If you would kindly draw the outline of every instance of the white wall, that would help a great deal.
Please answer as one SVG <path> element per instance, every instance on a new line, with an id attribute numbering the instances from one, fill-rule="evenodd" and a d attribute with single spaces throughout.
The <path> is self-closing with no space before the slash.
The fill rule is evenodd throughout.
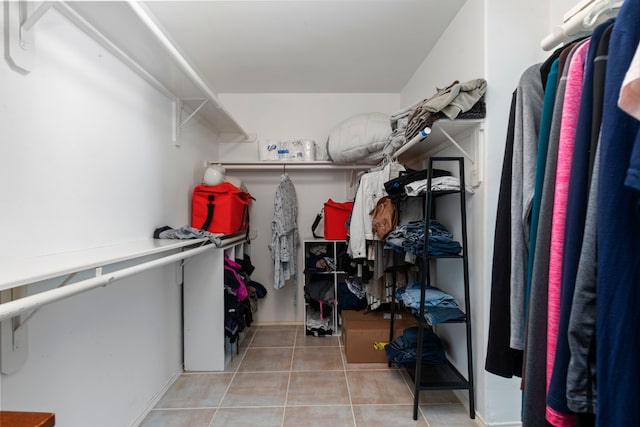
<path id="1" fill-rule="evenodd" d="M 251 133 L 257 133 L 258 140 L 277 140 L 310 139 L 315 140 L 319 156 L 318 160 L 325 158 L 326 152 L 326 141 L 331 130 L 342 121 L 357 114 L 375 112 L 390 114 L 399 109 L 399 94 L 383 94 L 342 93 L 311 94 L 297 93 L 295 94 L 220 94 L 220 100 L 230 112 Z M 258 159 L 258 149 L 256 144 L 219 144 L 220 157 L 221 161 L 250 161 Z"/>
<path id="2" fill-rule="evenodd" d="M 485 260 L 483 306 L 481 345 L 479 368 L 483 368 L 486 355 L 486 346 L 489 321 L 491 268 L 495 222 L 495 215 L 502 164 L 511 96 L 523 71 L 531 65 L 544 60 L 547 54 L 540 49 L 540 42 L 548 31 L 548 11 L 550 2 L 529 2 L 525 4 L 503 0 L 488 0 L 486 4 L 487 15 L 486 34 L 487 80 L 491 82 L 490 93 L 487 98 L 487 109 L 490 113 L 487 125 L 487 138 L 488 144 L 486 152 L 487 196 L 484 207 L 486 224 L 484 244 L 477 249 L 486 254 Z M 488 422 L 520 420 L 520 379 L 507 380 L 480 370 L 485 376 L 486 407 L 483 415 Z"/>
<path id="3" fill-rule="evenodd" d="M 0 62 L 0 213 L 4 232 L 0 249 L 1 257 L 38 255 L 72 251 L 152 237 L 154 228 L 164 225 L 178 227 L 188 223 L 190 189 L 201 179 L 203 161 L 218 155 L 211 133 L 194 121 L 184 131 L 181 149 L 171 143 L 171 105 L 168 100 L 52 10 L 36 27 L 36 52 L 33 72 L 24 75 L 10 68 L 6 60 Z M 29 322 L 29 355 L 25 366 L 16 374 L 0 376 L 2 410 L 55 411 L 58 426 L 129 426 L 182 366 L 181 290 L 172 264 L 42 308 Z M 0 13 L 0 31 L 4 46 L 4 3 Z M 40 287 L 59 285 L 61 278 Z"/>
<path id="4" fill-rule="evenodd" d="M 320 145 L 324 146 L 329 133 L 341 121 L 357 114 L 378 111 L 389 114 L 399 109 L 399 94 L 220 94 L 220 100 L 230 112 L 250 132 L 256 132 L 259 139 L 278 139 L 282 140 L 304 138 L 314 139 Z M 271 238 L 271 224 L 275 191 L 279 183 L 282 171 L 241 172 L 227 171 L 232 175 L 241 177 L 248 190 L 257 199 L 251 207 L 251 229 L 258 236 L 251 242 L 251 259 L 256 268 L 251 278 L 266 286 L 269 293 L 255 316 L 256 321 L 262 323 L 287 322 L 303 322 L 303 268 L 299 269 L 300 277 L 297 307 L 294 309 L 292 283 L 279 290 L 273 289 L 273 263 L 267 247 Z M 298 200 L 298 228 L 302 239 L 312 237 L 311 226 L 317 214 L 329 198 L 339 202 L 352 198 L 354 190 L 351 186 L 351 172 L 333 171 L 288 171 L 296 188 Z M 258 149 L 256 144 L 219 144 L 221 162 L 258 160 Z M 303 263 L 302 252 L 299 253 L 299 266 Z M 322 234 L 322 223 L 318 231 Z"/>
<path id="5" fill-rule="evenodd" d="M 410 105 L 416 102 L 429 97 L 435 93 L 437 88 L 442 88 L 447 86 L 455 80 L 464 81 L 484 77 L 484 18 L 483 2 L 479 0 L 467 0 L 452 22 L 442 35 L 436 45 L 428 54 L 422 64 L 401 92 L 401 102 L 403 106 Z"/>

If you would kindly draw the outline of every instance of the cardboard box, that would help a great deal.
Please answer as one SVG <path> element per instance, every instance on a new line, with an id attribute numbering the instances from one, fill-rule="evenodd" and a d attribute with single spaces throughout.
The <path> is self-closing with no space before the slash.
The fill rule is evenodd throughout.
<path id="1" fill-rule="evenodd" d="M 390 315 L 385 320 L 385 313 L 379 312 L 371 312 L 367 313 L 355 311 L 349 311 L 345 310 L 341 312 L 342 322 L 342 334 L 345 347 L 346 358 L 349 363 L 387 363 L 386 351 L 382 350 L 378 350 L 374 348 L 374 342 L 389 342 L 390 322 Z M 403 319 L 396 319 L 394 323 L 394 338 L 401 335 L 406 328 L 417 325 L 417 323 L 413 317 L 406 313 L 401 313 Z"/>

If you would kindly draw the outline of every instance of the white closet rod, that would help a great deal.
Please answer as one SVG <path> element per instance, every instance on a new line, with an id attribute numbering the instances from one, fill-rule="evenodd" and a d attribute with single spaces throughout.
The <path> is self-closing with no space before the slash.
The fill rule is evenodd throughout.
<path id="1" fill-rule="evenodd" d="M 371 165 L 357 164 L 353 165 L 345 164 L 338 164 L 330 162 L 294 162 L 276 162 L 262 161 L 260 162 L 234 163 L 226 163 L 210 162 L 209 165 L 219 165 L 223 167 L 227 170 L 263 171 L 270 170 L 342 170 L 368 170 L 376 165 Z"/>
<path id="2" fill-rule="evenodd" d="M 214 244 L 206 244 L 206 245 L 171 255 L 106 274 L 43 292 L 5 303 L 0 304 L 0 321 L 17 316 L 25 312 L 93 289 L 99 287 L 108 285 L 116 281 L 150 269 L 158 267 L 196 255 L 216 247 Z"/>

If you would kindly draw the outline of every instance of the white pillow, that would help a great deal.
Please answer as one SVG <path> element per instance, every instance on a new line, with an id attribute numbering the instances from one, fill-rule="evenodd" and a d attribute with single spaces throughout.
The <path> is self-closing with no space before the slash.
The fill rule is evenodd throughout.
<path id="1" fill-rule="evenodd" d="M 382 158 L 382 151 L 391 132 L 390 118 L 387 114 L 375 112 L 357 115 L 345 120 L 336 126 L 329 135 L 327 142 L 327 153 L 330 159 L 336 163 L 349 163 L 361 161 L 373 161 L 373 163 Z"/>

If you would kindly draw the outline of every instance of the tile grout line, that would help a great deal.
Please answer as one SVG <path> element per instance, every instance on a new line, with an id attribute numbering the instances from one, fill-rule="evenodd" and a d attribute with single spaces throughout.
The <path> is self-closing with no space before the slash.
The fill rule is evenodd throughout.
<path id="1" fill-rule="evenodd" d="M 290 363 L 288 381 L 287 386 L 287 390 L 285 394 L 285 398 L 283 410 L 282 421 L 281 426 L 284 427 L 284 423 L 286 415 L 288 398 L 290 386 L 293 367 L 293 362 L 296 350 L 297 339 L 298 331 L 298 327 L 296 327 L 294 334 L 294 340 L 292 349 L 292 353 Z"/>
<path id="2" fill-rule="evenodd" d="M 355 415 L 355 411 L 353 406 L 353 402 L 351 394 L 348 377 L 347 378 L 346 354 L 344 350 L 344 346 L 340 344 L 340 338 L 337 339 L 340 345 L 340 349 L 341 357 L 343 368 L 343 374 L 345 379 L 349 401 L 349 405 L 351 410 L 352 418 L 354 427 L 357 427 L 357 423 Z"/>
<path id="3" fill-rule="evenodd" d="M 218 412 L 226 396 L 229 389 L 235 378 L 242 363 L 248 352 L 248 350 L 256 335 L 256 331 L 252 335 L 250 340 L 246 348 L 241 356 L 239 361 L 232 374 L 232 376 L 224 391 L 223 395 L 222 395 L 218 404 L 215 409 L 214 413 L 210 422 L 209 423 L 209 427 L 212 427 L 213 423 Z M 231 363 L 234 357 L 228 362 Z M 238 347 L 240 344 L 238 341 Z M 233 352 L 233 348 L 231 351 Z"/>
<path id="4" fill-rule="evenodd" d="M 401 370 L 398 370 L 399 373 L 410 393 L 413 399 L 414 395 L 414 388 L 412 387 L 413 383 L 413 381 L 410 383 L 411 378 L 405 370 L 404 372 L 404 376 Z M 421 407 L 420 402 L 419 400 L 418 403 L 418 412 L 427 425 L 427 427 L 431 427 Z M 411 403 L 412 408 L 413 407 L 413 403 Z"/>

